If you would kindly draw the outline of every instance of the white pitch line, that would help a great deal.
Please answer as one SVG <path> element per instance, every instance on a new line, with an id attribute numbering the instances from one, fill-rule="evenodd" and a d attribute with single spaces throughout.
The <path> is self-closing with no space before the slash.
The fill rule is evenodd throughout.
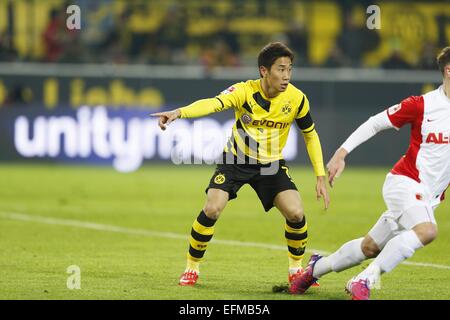
<path id="1" fill-rule="evenodd" d="M 185 235 L 175 233 L 154 231 L 142 229 L 135 229 L 89 222 L 67 219 L 62 219 L 17 213 L 0 211 L 0 218 L 12 220 L 34 222 L 52 225 L 58 225 L 81 228 L 94 230 L 120 233 L 132 235 L 136 235 L 152 237 L 158 237 L 185 240 L 189 238 Z M 274 245 L 263 243 L 237 241 L 233 240 L 226 240 L 212 239 L 212 242 L 219 244 L 232 246 L 249 247 L 285 251 L 287 247 L 279 245 Z M 405 261 L 403 264 L 412 266 L 425 267 L 450 270 L 450 266 L 427 263 L 413 262 Z M 331 253 L 326 251 L 313 249 L 308 249 L 307 252 L 316 253 L 327 255 Z"/>

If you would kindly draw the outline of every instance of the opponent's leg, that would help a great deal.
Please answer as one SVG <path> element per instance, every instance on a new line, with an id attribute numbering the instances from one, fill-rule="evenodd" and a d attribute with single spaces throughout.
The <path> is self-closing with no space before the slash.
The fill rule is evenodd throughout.
<path id="1" fill-rule="evenodd" d="M 339 272 L 360 264 L 367 259 L 376 257 L 389 240 L 398 234 L 398 226 L 393 214 L 387 210 L 379 219 L 364 238 L 355 239 L 346 243 L 334 253 L 317 261 L 314 267 L 314 271 L 313 276 L 318 278 L 332 271 Z"/>
<path id="2" fill-rule="evenodd" d="M 335 252 L 326 257 L 323 257 L 317 254 L 312 255 L 303 275 L 297 279 L 292 284 L 290 288 L 290 293 L 303 293 L 322 276 L 333 271 L 339 272 L 360 264 L 360 263 L 369 258 L 375 257 L 379 251 L 379 247 L 385 243 L 394 236 L 394 231 L 393 226 L 390 222 L 390 214 L 387 212 L 380 217 L 380 218 L 366 237 L 352 240 L 344 244 Z"/>
<path id="3" fill-rule="evenodd" d="M 227 192 L 219 189 L 210 188 L 207 193 L 207 198 L 205 206 L 193 223 L 189 240 L 189 250 L 187 254 L 187 262 L 185 271 L 181 277 L 179 284 L 182 285 L 192 285 L 196 283 L 199 273 L 199 265 L 204 255 L 209 242 L 213 236 L 214 230 L 214 225 L 227 203 L 229 197 Z"/>
<path id="4" fill-rule="evenodd" d="M 356 279 L 369 279 L 369 286 L 371 286 L 377 282 L 381 274 L 383 273 L 392 271 L 396 266 L 413 255 L 415 251 L 421 248 L 434 240 L 437 235 L 437 229 L 435 225 L 431 223 L 425 222 L 416 226 L 411 230 L 405 230 L 388 242 L 381 252 L 367 268 L 356 277 Z"/>
<path id="5" fill-rule="evenodd" d="M 363 242 L 363 238 L 359 238 L 348 242 L 335 252 L 327 257 L 323 257 L 318 254 L 314 254 L 312 255 L 304 272 L 301 276 L 294 279 L 289 289 L 291 293 L 295 294 L 299 293 L 302 294 L 322 276 L 332 271 L 339 272 L 359 264 L 367 258 L 364 254 L 361 248 Z"/>
<path id="6" fill-rule="evenodd" d="M 370 290 L 379 281 L 382 274 L 391 271 L 399 264 L 413 255 L 415 251 L 421 248 L 434 240 L 437 235 L 437 229 L 432 210 L 427 207 L 413 207 L 406 211 L 399 220 L 399 223 L 404 226 L 406 230 L 402 232 L 388 241 L 379 254 L 369 266 L 356 277 L 350 281 L 347 287 L 351 287 L 356 283 L 367 286 L 359 296 L 352 291 L 353 298 L 369 299 L 370 294 Z"/>

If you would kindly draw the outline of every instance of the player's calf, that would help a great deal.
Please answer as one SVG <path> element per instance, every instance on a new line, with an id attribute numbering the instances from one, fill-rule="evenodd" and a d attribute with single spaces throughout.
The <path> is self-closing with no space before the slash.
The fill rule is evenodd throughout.
<path id="1" fill-rule="evenodd" d="M 366 258 L 375 258 L 381 251 L 378 246 L 372 238 L 368 235 L 363 239 L 363 240 L 361 244 L 361 249 Z"/>
<path id="2" fill-rule="evenodd" d="M 435 240 L 438 234 L 437 226 L 434 224 L 430 222 L 427 222 L 416 225 L 413 229 L 419 239 L 423 245 L 426 245 L 430 243 Z"/>

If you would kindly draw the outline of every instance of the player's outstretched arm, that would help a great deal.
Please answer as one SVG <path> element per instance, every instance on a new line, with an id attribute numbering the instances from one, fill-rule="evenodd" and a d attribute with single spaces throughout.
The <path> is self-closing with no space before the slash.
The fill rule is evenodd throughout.
<path id="1" fill-rule="evenodd" d="M 172 122 L 181 116 L 181 112 L 179 109 L 175 109 L 175 110 L 151 114 L 150 116 L 159 117 L 159 121 L 158 123 L 159 127 L 163 130 L 166 130 L 167 126 Z"/>
<path id="2" fill-rule="evenodd" d="M 344 170 L 345 168 L 345 158 L 348 153 L 345 149 L 341 147 L 341 148 L 338 149 L 330 160 L 327 165 L 328 175 L 328 182 L 332 188 L 334 184 L 334 180 L 339 177 Z"/>
<path id="3" fill-rule="evenodd" d="M 170 111 L 151 114 L 150 116 L 159 116 L 159 125 L 162 130 L 165 130 L 169 124 L 178 118 L 195 118 L 202 117 L 215 112 L 219 112 L 231 107 L 231 104 L 225 105 L 220 99 L 216 98 L 208 98 L 199 100 L 185 107 L 180 108 Z"/>

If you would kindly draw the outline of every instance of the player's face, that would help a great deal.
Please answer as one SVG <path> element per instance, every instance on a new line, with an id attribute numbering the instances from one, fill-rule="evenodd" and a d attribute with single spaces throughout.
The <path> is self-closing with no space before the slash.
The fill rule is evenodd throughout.
<path id="1" fill-rule="evenodd" d="M 267 73 L 267 82 L 269 86 L 279 92 L 282 92 L 286 90 L 291 78 L 292 72 L 292 60 L 288 57 L 279 57 L 275 62 Z"/>

